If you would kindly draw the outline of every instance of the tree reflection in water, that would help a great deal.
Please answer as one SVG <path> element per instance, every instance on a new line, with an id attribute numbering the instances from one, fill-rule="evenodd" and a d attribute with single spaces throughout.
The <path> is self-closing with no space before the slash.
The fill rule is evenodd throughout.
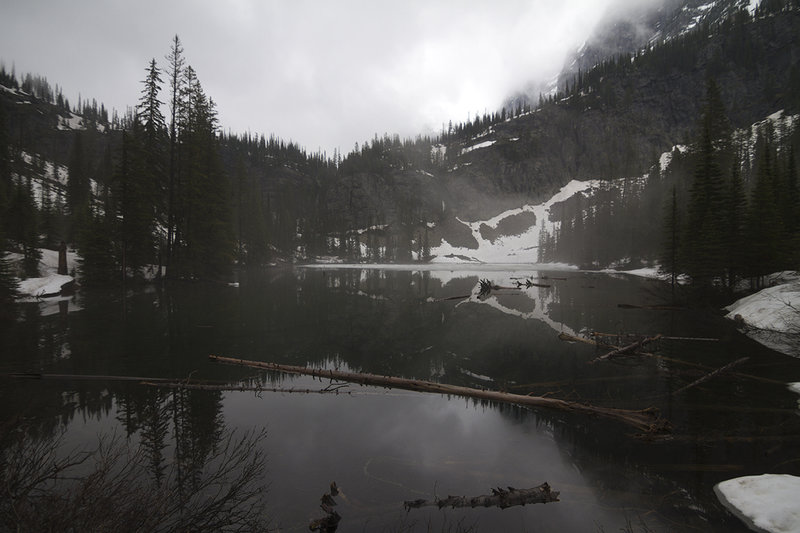
<path id="1" fill-rule="evenodd" d="M 204 424 L 205 420 L 192 414 L 196 406 L 219 401 L 218 394 L 178 391 L 167 394 L 158 390 L 139 388 L 146 395 L 143 402 L 120 401 L 120 411 L 129 438 L 112 435 L 99 436 L 96 447 L 90 450 L 68 449 L 62 436 L 36 437 L 37 429 L 19 424 L 4 433 L 0 441 L 0 490 L 4 491 L 0 504 L 0 529 L 11 531 L 250 531 L 266 530 L 264 469 L 265 461 L 263 446 L 266 430 L 239 432 L 225 430 L 220 424 Z M 167 437 L 171 425 L 174 441 Z M 139 443 L 132 437 L 138 431 Z"/>

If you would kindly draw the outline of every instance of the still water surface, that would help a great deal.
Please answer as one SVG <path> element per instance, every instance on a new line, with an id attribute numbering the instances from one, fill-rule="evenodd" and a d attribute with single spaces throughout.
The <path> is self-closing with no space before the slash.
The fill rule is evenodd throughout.
<path id="1" fill-rule="evenodd" d="M 635 438 L 636 429 L 612 421 L 422 394 L 351 385 L 334 394 L 196 390 L 180 392 L 186 408 L 153 422 L 177 393 L 172 389 L 145 386 L 133 381 L 58 378 L 31 380 L 0 378 L 0 420 L 32 419 L 38 439 L 64 430 L 67 445 L 95 447 L 98 433 L 122 435 L 163 451 L 152 467 L 154 476 L 170 461 L 175 437 L 189 438 L 196 449 L 211 449 L 226 431 L 267 430 L 260 445 L 266 453 L 267 506 L 274 529 L 307 532 L 309 520 L 323 516 L 318 500 L 334 479 L 342 490 L 337 509 L 342 518 L 339 531 L 619 531 L 741 531 L 745 528 L 719 505 L 711 488 L 722 479 L 767 472 L 800 475 L 800 420 L 797 397 L 785 384 L 800 380 L 800 359 L 775 353 L 746 338 L 713 312 L 694 310 L 661 311 L 619 308 L 618 304 L 655 305 L 668 299 L 668 288 L 659 282 L 620 275 L 522 270 L 417 271 L 352 268 L 289 268 L 242 274 L 239 287 L 181 285 L 162 291 L 83 290 L 71 300 L 50 306 L 27 304 L 18 323 L 0 330 L 0 371 L 89 376 L 134 376 L 319 390 L 330 383 L 211 363 L 208 354 L 272 362 L 360 371 L 552 397 L 632 410 L 656 406 L 674 427 L 670 436 L 653 441 Z M 546 481 L 561 494 L 561 502 L 505 509 L 403 510 L 405 499 L 488 494 L 492 487 L 532 488 Z M 661 341 L 656 355 L 589 364 L 603 350 L 559 340 L 559 332 L 579 336 L 589 331 L 720 338 L 719 342 Z M 751 358 L 734 371 L 679 393 L 673 393 L 714 369 L 745 356 Z M 529 278 L 545 287 L 494 290 L 487 298 L 478 298 L 477 284 L 483 277 L 504 288 Z"/>

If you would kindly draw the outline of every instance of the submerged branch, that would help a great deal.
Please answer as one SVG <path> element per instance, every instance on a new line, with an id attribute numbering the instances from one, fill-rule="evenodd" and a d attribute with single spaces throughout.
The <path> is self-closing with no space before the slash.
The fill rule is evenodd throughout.
<path id="1" fill-rule="evenodd" d="M 660 334 L 653 337 L 644 338 L 626 346 L 621 348 L 618 348 L 596 358 L 589 363 L 592 363 L 602 361 L 637 350 L 639 350 L 647 344 L 651 343 L 660 339 L 661 335 Z"/>
<path id="2" fill-rule="evenodd" d="M 750 357 L 743 357 L 719 368 L 687 385 L 673 392 L 672 395 L 676 395 L 690 388 L 705 382 L 748 360 Z"/>
<path id="3" fill-rule="evenodd" d="M 622 422 L 648 434 L 669 432 L 669 423 L 660 417 L 657 409 L 629 410 L 596 406 L 551 398 L 479 389 L 427 381 L 363 373 L 346 372 L 337 370 L 314 369 L 305 367 L 239 359 L 210 355 L 209 359 L 213 361 L 287 373 L 291 373 L 351 382 L 365 385 L 398 388 L 412 391 L 454 395 L 530 407 L 546 408 L 582 414 L 600 416 Z"/>
<path id="4" fill-rule="evenodd" d="M 348 384 L 336 384 L 320 389 L 311 389 L 270 387 L 243 385 L 231 385 L 207 383 L 191 383 L 180 381 L 158 382 L 142 381 L 141 384 L 147 386 L 174 389 L 201 390 L 229 392 L 268 392 L 289 393 L 312 394 L 350 394 L 350 392 L 340 390 Z"/>
<path id="5" fill-rule="evenodd" d="M 558 336 L 559 340 L 570 342 L 579 342 L 587 344 L 594 346 L 598 346 L 601 344 L 596 341 L 591 339 L 587 339 L 582 337 L 578 337 L 574 336 L 561 332 Z"/>
<path id="6" fill-rule="evenodd" d="M 645 306 L 632 304 L 620 303 L 616 306 L 619 308 L 626 309 L 657 310 L 671 310 L 669 311 L 685 310 L 685 307 L 671 306 L 661 305 Z"/>
<path id="7" fill-rule="evenodd" d="M 513 487 L 492 489 L 492 495 L 482 495 L 470 498 L 463 496 L 451 496 L 429 500 L 420 499 L 411 501 L 405 501 L 404 505 L 407 511 L 413 508 L 419 508 L 427 506 L 435 506 L 440 509 L 444 507 L 460 508 L 467 507 L 498 507 L 502 509 L 519 505 L 558 502 L 560 492 L 551 490 L 550 485 L 546 482 L 539 486 L 527 489 L 517 489 Z"/>

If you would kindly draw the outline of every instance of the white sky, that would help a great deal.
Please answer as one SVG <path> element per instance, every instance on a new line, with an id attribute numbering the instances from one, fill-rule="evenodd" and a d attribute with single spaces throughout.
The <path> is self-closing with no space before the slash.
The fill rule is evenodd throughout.
<path id="1" fill-rule="evenodd" d="M 146 65 L 154 57 L 163 68 L 173 35 L 179 34 L 188 64 L 193 66 L 208 95 L 216 101 L 220 120 L 225 131 L 262 133 L 296 141 L 311 152 L 321 149 L 332 155 L 334 147 L 346 152 L 376 134 L 398 133 L 403 137 L 438 131 L 447 120 L 462 121 L 478 112 L 497 109 L 508 95 L 528 83 L 557 75 L 568 53 L 585 40 L 611 0 L 407 0 L 388 2 L 380 0 L 86 0 L 2 0 L 0 7 L 0 59 L 8 71 L 14 65 L 17 75 L 28 72 L 45 76 L 52 85 L 59 84 L 73 106 L 79 93 L 122 112 L 137 102 Z"/>

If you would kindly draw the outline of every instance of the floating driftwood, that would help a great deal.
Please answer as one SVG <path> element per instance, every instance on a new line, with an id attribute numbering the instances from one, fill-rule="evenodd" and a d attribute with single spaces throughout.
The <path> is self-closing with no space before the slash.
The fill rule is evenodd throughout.
<path id="1" fill-rule="evenodd" d="M 172 381 L 160 381 L 156 382 L 146 381 L 141 381 L 141 385 L 163 388 L 232 392 L 255 392 L 259 393 L 264 392 L 290 393 L 305 394 L 352 394 L 348 391 L 339 390 L 348 386 L 346 383 L 333 384 L 321 389 L 297 388 L 265 387 L 257 385 L 231 385 L 202 382 Z"/>
<path id="2" fill-rule="evenodd" d="M 674 336 L 666 336 L 662 335 L 659 339 L 664 340 L 689 341 L 712 342 L 720 342 L 719 338 L 690 337 Z M 651 335 L 623 334 L 615 333 L 605 333 L 593 331 L 591 334 L 592 337 L 605 338 L 609 337 L 614 338 L 628 337 L 631 338 L 644 338 L 653 336 Z"/>
<path id="3" fill-rule="evenodd" d="M 526 279 L 525 284 L 520 281 L 516 281 L 517 288 L 522 288 L 520 287 L 525 286 L 527 288 L 535 287 L 544 288 L 551 288 L 552 286 L 553 285 L 546 284 L 542 284 L 533 282 L 531 279 Z"/>
<path id="4" fill-rule="evenodd" d="M 310 521 L 309 528 L 312 531 L 319 531 L 323 533 L 332 533 L 337 530 L 341 517 L 333 507 L 337 505 L 334 497 L 339 494 L 339 490 L 334 480 L 330 486 L 330 491 L 323 494 L 320 500 L 321 502 L 320 506 L 327 516 Z"/>
<path id="5" fill-rule="evenodd" d="M 64 374 L 52 374 L 32 372 L 20 372 L 18 373 L 0 374 L 0 377 L 6 377 L 18 379 L 56 380 L 95 381 L 93 380 L 108 381 L 134 381 L 139 382 L 144 381 L 157 382 L 161 383 L 175 380 L 168 378 L 146 377 L 125 376 L 105 375 Z"/>
<path id="6" fill-rule="evenodd" d="M 213 361 L 273 371 L 306 375 L 322 378 L 345 381 L 366 385 L 459 396 L 531 407 L 555 409 L 568 412 L 599 416 L 623 422 L 647 434 L 669 432 L 669 423 L 660 417 L 657 409 L 630 410 L 596 406 L 552 398 L 479 389 L 427 381 L 363 373 L 346 372 L 337 370 L 318 369 L 210 355 L 209 359 Z"/>
<path id="7" fill-rule="evenodd" d="M 561 332 L 557 337 L 561 340 L 569 342 L 579 342 L 594 346 L 614 347 L 619 348 L 618 346 L 613 346 L 604 339 L 616 339 L 617 344 L 623 339 L 638 341 L 650 337 L 655 338 L 655 336 L 644 336 L 632 334 L 614 334 L 595 332 L 590 332 L 590 338 L 578 337 Z M 687 337 L 666 336 L 660 335 L 658 340 L 685 341 L 718 342 L 721 340 L 717 338 Z"/>
<path id="8" fill-rule="evenodd" d="M 574 336 L 561 332 L 558 336 L 559 340 L 570 342 L 579 342 L 587 344 L 594 346 L 598 346 L 600 345 L 597 341 L 590 339 L 579 337 Z"/>
<path id="9" fill-rule="evenodd" d="M 654 310 L 668 310 L 672 311 L 679 310 L 685 310 L 685 307 L 669 306 L 660 305 L 652 306 L 647 306 L 637 305 L 631 304 L 619 303 L 617 307 L 619 308 L 628 309 Z"/>
<path id="10" fill-rule="evenodd" d="M 493 284 L 487 279 L 479 279 L 479 297 L 485 297 L 489 295 L 493 289 L 500 289 L 500 287 Z"/>
<path id="11" fill-rule="evenodd" d="M 628 354 L 635 351 L 640 350 L 647 344 L 651 343 L 660 339 L 661 335 L 660 334 L 653 337 L 644 338 L 626 346 L 614 350 L 596 358 L 589 363 L 593 363 L 606 360 L 624 354 Z"/>
<path id="12" fill-rule="evenodd" d="M 719 368 L 687 385 L 673 392 L 672 395 L 675 395 L 695 386 L 703 383 L 715 377 L 748 360 L 750 357 L 743 357 Z"/>
<path id="13" fill-rule="evenodd" d="M 460 508 L 468 507 L 472 508 L 479 507 L 498 507 L 502 509 L 519 505 L 557 502 L 560 493 L 552 490 L 547 482 L 539 486 L 526 489 L 516 489 L 512 487 L 491 489 L 492 495 L 482 495 L 470 498 L 462 496 L 451 496 L 429 500 L 420 499 L 411 501 L 405 501 L 404 505 L 407 511 L 413 508 L 419 508 L 427 506 L 435 506 L 440 509 L 445 507 Z"/>

